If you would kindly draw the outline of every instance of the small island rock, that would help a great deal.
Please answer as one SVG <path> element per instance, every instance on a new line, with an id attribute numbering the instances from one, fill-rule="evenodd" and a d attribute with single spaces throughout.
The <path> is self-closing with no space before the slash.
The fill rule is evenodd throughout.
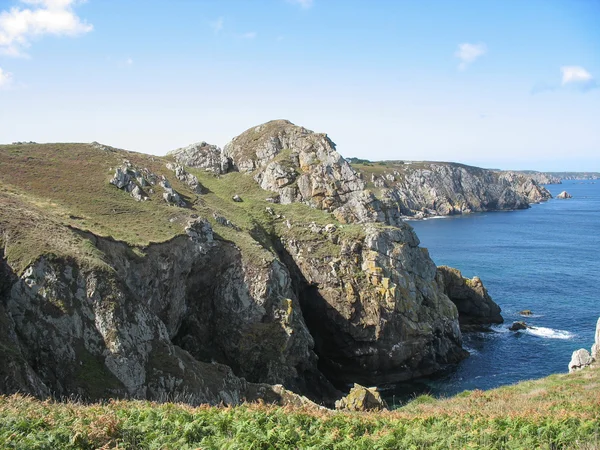
<path id="1" fill-rule="evenodd" d="M 556 197 L 559 199 L 568 199 L 572 198 L 572 195 L 565 191 L 563 191 Z"/>
<path id="2" fill-rule="evenodd" d="M 533 314 L 533 312 L 531 310 L 527 309 L 519 312 L 520 315 L 523 316 L 532 316 Z"/>

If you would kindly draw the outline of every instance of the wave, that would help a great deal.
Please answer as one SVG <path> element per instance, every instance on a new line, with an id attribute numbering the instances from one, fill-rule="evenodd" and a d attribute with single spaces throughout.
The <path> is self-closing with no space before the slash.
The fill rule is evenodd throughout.
<path id="1" fill-rule="evenodd" d="M 545 316 L 541 314 L 517 314 L 521 317 L 528 318 L 539 318 Z"/>
<path id="2" fill-rule="evenodd" d="M 556 330 L 551 328 L 539 327 L 533 327 L 525 330 L 522 330 L 524 333 L 544 338 L 555 339 L 572 339 L 576 335 L 568 331 L 562 330 Z"/>
<path id="3" fill-rule="evenodd" d="M 431 216 L 423 218 L 423 220 L 440 219 L 446 219 L 450 217 L 451 216 L 443 216 L 439 215 L 437 216 Z"/>

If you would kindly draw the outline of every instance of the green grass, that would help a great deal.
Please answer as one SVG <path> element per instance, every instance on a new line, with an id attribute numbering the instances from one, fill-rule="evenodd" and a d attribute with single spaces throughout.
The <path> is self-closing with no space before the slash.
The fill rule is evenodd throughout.
<path id="1" fill-rule="evenodd" d="M 332 223 L 339 227 L 336 234 L 353 236 L 360 232 L 356 226 L 341 226 L 330 214 L 302 204 L 274 205 L 265 200 L 275 194 L 261 189 L 251 175 L 238 173 L 216 176 L 201 170 L 189 169 L 206 189 L 206 193 L 198 195 L 176 179 L 173 173 L 165 167 L 170 159 L 113 149 L 99 149 L 87 144 L 29 144 L 0 146 L 0 242 L 6 247 L 6 256 L 11 266 L 19 272 L 41 255 L 48 254 L 73 257 L 95 266 L 103 265 L 102 256 L 91 243 L 77 234 L 74 229 L 89 231 L 99 236 L 107 236 L 128 243 L 135 252 L 143 253 L 144 247 L 154 242 L 163 242 L 183 233 L 184 227 L 193 214 L 207 218 L 213 226 L 217 237 L 232 242 L 242 250 L 243 259 L 270 262 L 275 257 L 274 240 L 279 236 L 295 236 L 298 240 L 318 239 L 305 229 L 311 221 L 321 225 Z M 188 202 L 189 208 L 177 208 L 166 204 L 162 198 L 162 189 L 157 185 L 148 202 L 136 202 L 126 193 L 109 184 L 116 167 L 121 166 L 125 158 L 136 167 L 147 168 L 158 176 L 165 175 L 174 187 Z M 339 247 L 329 242 L 318 248 L 318 254 L 324 256 L 339 254 Z M 240 230 L 218 224 L 213 217 L 214 212 L 228 219 Z M 244 200 L 241 204 L 232 201 L 233 194 L 239 194 Z M 266 213 L 267 206 L 273 209 L 279 218 Z"/>
<path id="2" fill-rule="evenodd" d="M 252 404 L 235 407 L 192 407 L 182 404 L 160 404 L 141 401 L 117 401 L 88 405 L 77 403 L 44 402 L 18 395 L 0 398 L 0 447 L 20 449 L 82 449 L 101 448 L 140 449 L 276 449 L 280 448 L 325 449 L 444 449 L 452 448 L 489 449 L 568 449 L 573 448 L 600 449 L 600 370 L 590 369 L 572 375 L 558 375 L 483 392 L 475 390 L 449 399 L 437 400 L 424 396 L 395 411 L 376 413 L 352 413 Z"/>

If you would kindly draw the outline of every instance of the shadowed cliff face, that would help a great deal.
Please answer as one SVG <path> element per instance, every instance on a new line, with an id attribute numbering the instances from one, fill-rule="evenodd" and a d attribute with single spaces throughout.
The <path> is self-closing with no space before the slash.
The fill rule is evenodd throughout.
<path id="1" fill-rule="evenodd" d="M 437 268 L 436 279 L 443 291 L 458 308 L 460 326 L 463 331 L 468 331 L 484 329 L 488 328 L 492 324 L 498 324 L 503 323 L 500 307 L 492 300 L 482 282 L 477 276 L 470 279 L 464 278 L 459 270 L 445 266 L 441 266 Z"/>
<path id="2" fill-rule="evenodd" d="M 316 258 L 311 255 L 310 244 L 300 243 L 292 239 L 281 242 L 280 252 L 283 260 L 291 269 L 306 322 L 315 339 L 315 350 L 319 356 L 319 368 L 340 387 L 353 382 L 372 385 L 392 383 L 433 373 L 468 356 L 461 348 L 462 339 L 458 325 L 458 313 L 455 306 L 438 287 L 435 281 L 435 267 L 424 250 L 418 247 L 418 241 L 410 225 L 404 224 L 400 229 L 386 229 L 368 228 L 365 239 L 342 242 L 343 251 L 339 258 Z"/>

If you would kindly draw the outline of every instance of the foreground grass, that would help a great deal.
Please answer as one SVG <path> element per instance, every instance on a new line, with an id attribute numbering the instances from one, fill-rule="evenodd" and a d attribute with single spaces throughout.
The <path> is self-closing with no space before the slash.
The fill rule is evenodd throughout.
<path id="1" fill-rule="evenodd" d="M 466 392 L 453 398 L 438 400 L 423 395 L 399 410 L 381 413 L 344 413 L 325 410 L 297 409 L 254 404 L 237 407 L 194 407 L 178 404 L 160 404 L 138 401 L 113 401 L 103 404 L 86 405 L 75 403 L 42 402 L 23 396 L 0 397 L 0 448 L 38 449 L 139 448 L 164 449 L 242 449 L 299 448 L 328 449 L 463 448 L 486 449 L 577 448 L 600 449 L 600 370 L 592 369 L 572 375 L 559 375 L 484 392 L 480 391 Z"/>

